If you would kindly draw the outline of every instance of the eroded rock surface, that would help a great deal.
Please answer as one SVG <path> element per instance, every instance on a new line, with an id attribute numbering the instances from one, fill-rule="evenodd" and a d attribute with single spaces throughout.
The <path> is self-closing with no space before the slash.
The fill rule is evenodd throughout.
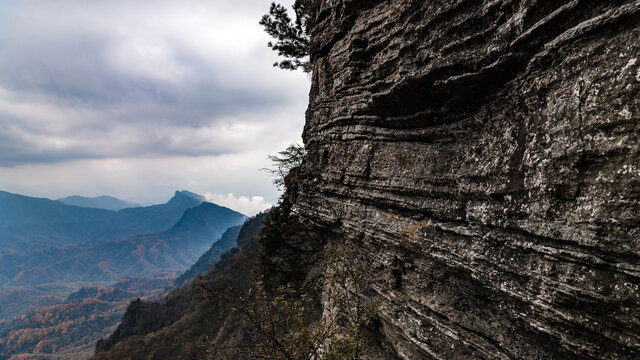
<path id="1" fill-rule="evenodd" d="M 371 289 L 383 299 L 381 322 L 382 339 L 403 359 L 560 359 L 567 358 L 638 359 L 640 353 L 640 1 L 567 1 L 323 0 L 318 25 L 313 29 L 313 80 L 304 138 L 310 154 L 303 168 L 299 208 L 305 220 L 335 234 L 333 241 L 346 242 L 357 248 L 361 263 L 371 275 Z"/>

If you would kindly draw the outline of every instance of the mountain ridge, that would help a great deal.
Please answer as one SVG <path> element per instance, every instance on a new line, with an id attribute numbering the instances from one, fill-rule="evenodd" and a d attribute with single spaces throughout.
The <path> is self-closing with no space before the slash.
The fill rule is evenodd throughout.
<path id="1" fill-rule="evenodd" d="M 168 230 L 147 234 L 143 234 L 112 241 L 97 243 L 88 243 L 59 247 L 49 247 L 22 254 L 8 254 L 0 258 L 0 287 L 13 286 L 36 285 L 55 282 L 111 281 L 130 276 L 153 276 L 171 272 L 176 273 L 184 271 L 230 227 L 238 225 L 245 220 L 246 216 L 230 209 L 209 203 L 202 203 L 196 207 L 187 209 L 176 223 Z"/>
<path id="2" fill-rule="evenodd" d="M 141 205 L 122 200 L 111 196 L 103 195 L 95 197 L 87 197 L 76 195 L 69 196 L 55 200 L 61 202 L 67 205 L 71 205 L 80 207 L 104 209 L 107 210 L 118 211 L 126 208 L 137 207 L 141 207 Z"/>
<path id="3" fill-rule="evenodd" d="M 219 260 L 222 254 L 235 246 L 242 226 L 238 225 L 227 229 L 216 242 L 212 244 L 211 248 L 201 255 L 193 265 L 173 281 L 171 288 L 176 289 L 184 285 L 195 278 L 197 276 L 203 274 L 214 264 Z"/>
<path id="4" fill-rule="evenodd" d="M 171 199 L 165 203 L 143 207 L 127 208 L 117 211 L 89 208 L 83 208 L 72 205 L 68 205 L 49 199 L 29 197 L 0 191 L 0 255 L 15 252 L 11 249 L 21 248 L 31 250 L 53 246 L 59 246 L 115 240 L 140 234 L 147 234 L 167 230 L 179 220 L 187 209 L 200 205 L 205 200 L 202 196 L 186 191 L 176 191 Z"/>
<path id="5" fill-rule="evenodd" d="M 110 214 L 111 212 L 105 209 L 95 209 L 91 208 L 85 209 L 75 206 L 65 204 L 46 198 L 31 197 L 23 195 L 11 193 L 0 190 L 0 223 L 0 227 L 28 225 L 42 223 L 68 221 L 66 222 L 86 221 Z"/>

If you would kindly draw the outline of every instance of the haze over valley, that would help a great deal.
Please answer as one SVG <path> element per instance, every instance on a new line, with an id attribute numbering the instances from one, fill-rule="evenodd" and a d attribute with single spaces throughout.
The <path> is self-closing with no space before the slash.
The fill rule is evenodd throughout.
<path id="1" fill-rule="evenodd" d="M 76 197 L 55 200 L 36 198 L 0 191 L 0 358 L 22 353 L 42 353 L 53 352 L 70 356 L 89 356 L 96 341 L 109 334 L 120 320 L 129 302 L 137 298 L 154 298 L 204 272 L 221 254 L 235 246 L 239 227 L 248 218 L 243 214 L 206 201 L 203 196 L 187 191 L 177 191 L 166 203 L 143 207 L 107 196 L 91 199 Z"/>

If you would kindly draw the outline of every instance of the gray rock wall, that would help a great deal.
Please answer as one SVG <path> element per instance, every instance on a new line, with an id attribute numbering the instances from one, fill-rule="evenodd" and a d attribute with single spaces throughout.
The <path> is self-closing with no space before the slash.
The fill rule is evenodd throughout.
<path id="1" fill-rule="evenodd" d="M 640 1 L 452 0 L 323 0 L 312 43 L 313 78 L 304 139 L 310 153 L 302 170 L 299 205 L 302 218 L 358 250 L 359 261 L 371 276 L 369 291 L 382 297 L 381 339 L 402 359 L 640 359 Z"/>

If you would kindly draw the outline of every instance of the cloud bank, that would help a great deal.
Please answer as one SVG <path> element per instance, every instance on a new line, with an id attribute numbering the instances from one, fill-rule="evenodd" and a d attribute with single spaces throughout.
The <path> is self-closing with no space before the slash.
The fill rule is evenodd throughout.
<path id="1" fill-rule="evenodd" d="M 226 195 L 207 193 L 206 192 L 205 197 L 208 201 L 237 211 L 246 215 L 252 216 L 260 212 L 270 208 L 274 205 L 266 201 L 262 196 L 254 196 L 250 197 L 242 196 L 236 197 L 232 192 Z"/>
<path id="2" fill-rule="evenodd" d="M 61 169 L 67 169 L 70 183 L 77 183 L 76 192 L 95 192 L 105 185 L 94 185 L 71 178 L 94 172 L 95 168 L 116 162 L 133 169 L 143 159 L 150 159 L 156 167 L 165 160 L 166 173 L 158 179 L 136 172 L 136 176 L 149 182 L 163 182 L 162 177 L 175 177 L 193 164 L 209 159 L 219 163 L 221 158 L 244 163 L 258 153 L 274 153 L 300 137 L 309 84 L 306 74 L 283 71 L 271 67 L 276 57 L 266 46 L 268 38 L 257 23 L 270 4 L 266 1 L 246 0 L 241 2 L 228 0 L 93 0 L 5 0 L 0 3 L 0 185 L 36 192 L 47 192 L 46 186 L 34 186 L 29 178 L 35 171 L 57 179 Z M 239 175 L 256 178 L 255 187 L 264 192 L 264 177 L 254 170 L 265 165 L 259 162 L 254 169 Z M 209 189 L 216 193 L 240 193 L 251 196 L 247 189 Z M 185 175 L 177 181 L 181 183 L 194 180 Z M 130 199 L 143 202 L 149 195 Z M 211 173 L 208 176 L 225 176 L 229 174 Z M 191 159 L 181 164 L 174 159 Z M 274 190 L 268 190 L 270 198 L 275 196 Z M 59 188 L 47 190 L 60 192 Z"/>

